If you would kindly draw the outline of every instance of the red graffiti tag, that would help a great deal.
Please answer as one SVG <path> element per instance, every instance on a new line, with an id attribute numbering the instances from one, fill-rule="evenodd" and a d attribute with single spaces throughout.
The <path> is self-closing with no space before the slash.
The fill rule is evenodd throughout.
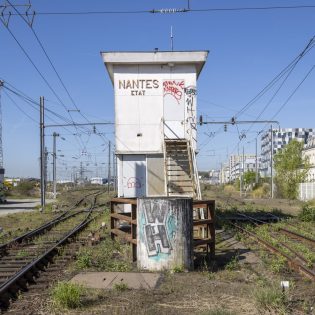
<path id="1" fill-rule="evenodd" d="M 163 82 L 163 86 L 164 96 L 168 94 L 169 94 L 175 98 L 178 104 L 181 99 L 183 95 L 184 87 L 184 83 L 183 79 L 182 81 L 169 80 Z"/>
<path id="2" fill-rule="evenodd" d="M 135 177 L 130 177 L 127 182 L 127 188 L 129 189 L 134 188 L 138 189 L 142 187 L 141 180 L 139 178 Z"/>

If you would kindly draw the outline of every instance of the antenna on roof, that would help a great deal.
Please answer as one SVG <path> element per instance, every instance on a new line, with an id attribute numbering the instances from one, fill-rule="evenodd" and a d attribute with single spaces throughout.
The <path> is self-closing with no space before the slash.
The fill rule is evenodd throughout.
<path id="1" fill-rule="evenodd" d="M 170 35 L 171 43 L 171 51 L 173 51 L 173 28 L 171 25 L 171 37 Z"/>

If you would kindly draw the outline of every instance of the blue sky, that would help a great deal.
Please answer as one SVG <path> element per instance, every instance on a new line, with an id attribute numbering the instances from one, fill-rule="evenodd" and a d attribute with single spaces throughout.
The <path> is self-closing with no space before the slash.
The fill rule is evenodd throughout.
<path id="1" fill-rule="evenodd" d="M 178 14 L 148 14 L 66 15 L 37 15 L 33 26 L 81 112 L 91 121 L 113 121 L 113 89 L 100 56 L 100 51 L 113 50 L 152 50 L 157 47 L 161 50 L 170 50 L 170 29 L 173 25 L 175 50 L 210 50 L 207 62 L 198 80 L 198 113 L 208 120 L 228 120 L 252 98 L 301 52 L 315 32 L 314 24 L 315 8 L 288 10 L 186 13 Z M 2 92 L 4 164 L 7 176 L 39 176 L 39 131 L 38 124 L 25 115 L 10 101 L 6 94 Z M 83 161 L 91 176 L 105 174 L 107 158 L 107 139 L 113 140 L 113 127 L 103 126 L 97 129 L 103 133 L 102 137 L 94 134 L 75 136 L 76 129 L 47 129 L 47 148 L 52 151 L 52 131 L 59 132 L 66 140 L 58 139 L 59 159 L 59 178 Z M 11 84 L 37 101 L 42 94 L 47 99 L 46 106 L 63 116 L 69 118 L 67 111 L 59 103 L 22 52 L 7 30 L 0 23 L 0 78 Z M 184 8 L 187 1 L 161 1 L 142 0 L 90 1 L 72 0 L 64 1 L 32 0 L 32 9 L 38 12 L 109 11 L 146 10 L 164 8 Z M 219 167 L 220 163 L 225 161 L 227 154 L 235 153 L 240 133 L 249 126 L 240 125 L 239 130 L 234 126 L 228 126 L 227 132 L 223 132 L 222 126 L 209 125 L 199 127 L 199 139 L 200 151 L 198 159 L 199 169 L 206 170 Z M 315 107 L 314 70 L 291 100 L 275 119 L 279 120 L 282 127 L 314 127 Z M 65 104 L 68 109 L 73 109 L 72 104 L 51 68 L 28 26 L 17 16 L 11 16 L 9 27 Z M 298 64 L 261 119 L 270 119 L 314 64 L 315 51 L 311 50 Z M 297 1 L 226 1 L 190 0 L 192 9 L 216 7 L 220 8 L 289 5 L 314 5 L 314 1 L 301 0 Z M 255 119 L 262 107 L 266 105 L 274 89 L 242 115 L 239 119 Z M 240 144 L 240 149 L 244 144 L 246 153 L 254 152 L 254 136 L 266 125 L 255 125 Z M 13 95 L 14 100 L 38 123 L 39 113 Z M 85 122 L 78 113 L 72 112 L 73 120 Z M 15 4 L 24 2 L 11 1 Z"/>

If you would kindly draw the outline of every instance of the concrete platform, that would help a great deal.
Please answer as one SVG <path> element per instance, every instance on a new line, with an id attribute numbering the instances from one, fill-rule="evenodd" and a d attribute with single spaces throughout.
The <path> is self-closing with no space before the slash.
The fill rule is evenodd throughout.
<path id="1" fill-rule="evenodd" d="M 87 272 L 78 274 L 69 281 L 73 283 L 81 284 L 89 288 L 102 289 L 111 289 L 115 288 L 115 285 L 123 283 L 126 284 L 129 289 L 155 289 L 158 285 L 161 279 L 161 274 L 155 273 L 143 273 L 121 272 Z"/>

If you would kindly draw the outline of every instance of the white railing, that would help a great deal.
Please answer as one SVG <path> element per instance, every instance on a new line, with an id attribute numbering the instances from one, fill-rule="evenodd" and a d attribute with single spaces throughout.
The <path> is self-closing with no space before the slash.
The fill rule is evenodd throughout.
<path id="1" fill-rule="evenodd" d="M 197 166 L 196 157 L 195 151 L 192 145 L 192 139 L 193 141 L 192 134 L 192 129 L 190 132 L 190 140 L 186 141 L 188 142 L 188 148 L 190 157 L 191 155 L 192 166 L 192 170 L 194 181 L 196 194 L 196 198 L 199 200 L 201 200 L 201 193 L 200 184 Z"/>

